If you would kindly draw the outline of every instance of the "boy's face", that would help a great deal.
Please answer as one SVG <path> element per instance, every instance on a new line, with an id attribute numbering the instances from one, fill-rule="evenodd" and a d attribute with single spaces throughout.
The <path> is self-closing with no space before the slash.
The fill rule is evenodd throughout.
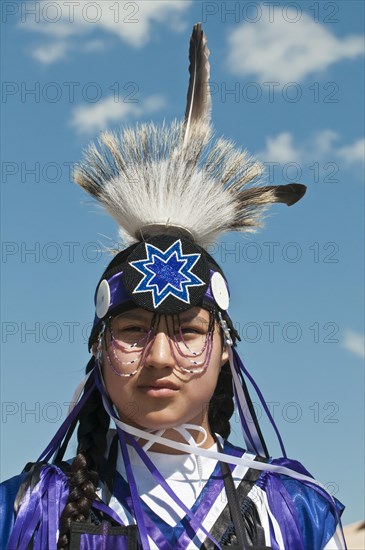
<path id="1" fill-rule="evenodd" d="M 120 315 L 112 320 L 112 330 L 115 340 L 114 347 L 108 332 L 103 345 L 103 374 L 108 393 L 119 413 L 121 420 L 135 426 L 153 430 L 175 427 L 185 423 L 190 423 L 202 426 L 208 431 L 208 405 L 216 386 L 221 367 L 228 359 L 228 353 L 223 347 L 218 327 L 215 321 L 211 342 L 210 358 L 206 351 L 196 358 L 198 362 L 207 357 L 207 368 L 202 372 L 193 374 L 182 371 L 179 365 L 192 366 L 192 360 L 176 353 L 176 341 L 183 339 L 184 346 L 179 346 L 187 351 L 186 355 L 192 356 L 186 345 L 192 351 L 202 349 L 206 340 L 210 324 L 210 313 L 203 308 L 195 307 L 179 315 L 180 326 L 173 326 L 172 317 L 161 317 L 155 331 L 155 336 L 145 347 L 143 366 L 131 377 L 119 377 L 114 371 L 123 372 L 123 369 L 133 371 L 135 366 L 127 365 L 137 354 L 123 351 L 118 344 L 122 342 L 146 341 L 153 317 L 152 313 L 140 308 L 132 310 Z"/>

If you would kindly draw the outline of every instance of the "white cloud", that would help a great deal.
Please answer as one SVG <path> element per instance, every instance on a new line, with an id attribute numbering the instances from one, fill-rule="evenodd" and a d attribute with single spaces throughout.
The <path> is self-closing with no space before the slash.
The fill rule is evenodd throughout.
<path id="1" fill-rule="evenodd" d="M 262 15 L 259 20 L 254 23 L 243 23 L 231 31 L 228 37 L 229 52 L 228 57 L 228 68 L 234 74 L 240 76 L 254 75 L 262 82 L 273 81 L 282 83 L 303 80 L 311 73 L 323 71 L 332 64 L 344 59 L 351 59 L 364 54 L 364 38 L 359 35 L 350 35 L 346 37 L 339 38 L 323 25 L 313 20 L 304 10 L 299 18 L 296 9 L 288 7 L 285 11 L 277 9 L 272 17 L 269 6 L 260 5 Z"/>
<path id="2" fill-rule="evenodd" d="M 358 163 L 365 164 L 365 138 L 360 138 L 351 145 L 340 148 L 338 152 L 339 156 L 344 159 L 348 163 Z"/>
<path id="3" fill-rule="evenodd" d="M 29 18 L 20 26 L 28 30 L 46 35 L 51 38 L 51 42 L 36 48 L 33 52 L 33 56 L 43 63 L 49 64 L 52 56 L 45 55 L 44 51 L 51 48 L 60 50 L 66 39 L 74 49 L 81 36 L 99 30 L 116 36 L 133 47 L 141 47 L 147 44 L 151 38 L 153 23 L 161 23 L 176 32 L 181 32 L 185 27 L 182 17 L 191 4 L 193 0 L 150 0 L 142 2 L 132 1 L 99 0 L 92 2 L 85 0 L 67 3 L 60 0 L 51 2 L 44 0 L 36 2 L 28 1 L 28 10 L 35 9 L 40 21 L 36 22 L 34 16 Z M 54 55 L 52 60 L 57 61 L 65 57 Z"/>
<path id="4" fill-rule="evenodd" d="M 288 132 L 284 132 L 273 138 L 268 137 L 266 143 L 266 151 L 261 153 L 259 156 L 260 159 L 266 160 L 275 159 L 275 162 L 283 163 L 284 164 L 288 162 L 300 162 L 300 152 L 294 148 L 293 140 L 293 136 Z"/>
<path id="5" fill-rule="evenodd" d="M 65 59 L 69 50 L 70 50 L 70 46 L 67 42 L 63 41 L 59 41 L 45 46 L 36 47 L 32 52 L 32 56 L 39 61 L 45 65 L 48 65 L 60 60 Z"/>
<path id="6" fill-rule="evenodd" d="M 323 157 L 325 155 L 330 155 L 334 153 L 335 147 L 335 142 L 339 140 L 340 136 L 332 130 L 328 129 L 316 133 L 311 139 L 313 150 L 316 151 L 319 157 Z"/>
<path id="7" fill-rule="evenodd" d="M 107 128 L 111 123 L 120 122 L 124 122 L 132 118 L 148 115 L 161 109 L 166 105 L 165 99 L 160 95 L 155 95 L 147 98 L 142 102 L 134 103 L 130 102 L 116 101 L 113 95 L 90 106 L 82 105 L 74 109 L 72 119 L 70 123 L 80 134 L 91 134 Z"/>
<path id="8" fill-rule="evenodd" d="M 63 59 L 67 59 L 67 55 L 72 50 L 78 48 L 78 50 L 87 53 L 100 51 L 104 50 L 106 46 L 105 42 L 98 40 L 92 40 L 79 45 L 66 41 L 61 40 L 43 46 L 37 47 L 32 51 L 32 56 L 45 65 L 49 65 Z"/>
<path id="9" fill-rule="evenodd" d="M 106 48 L 105 42 L 104 42 L 100 40 L 92 40 L 83 44 L 82 50 L 85 52 L 93 52 L 102 51 Z"/>
<path id="10" fill-rule="evenodd" d="M 364 358 L 365 356 L 365 342 L 364 335 L 351 330 L 346 330 L 344 339 L 341 344 L 348 350 L 359 357 Z"/>
<path id="11" fill-rule="evenodd" d="M 339 134 L 330 129 L 325 129 L 312 135 L 306 140 L 300 143 L 296 143 L 293 135 L 288 132 L 283 132 L 266 138 L 266 146 L 265 150 L 261 151 L 256 155 L 259 160 L 269 163 L 277 162 L 282 164 L 294 162 L 299 164 L 307 162 L 311 164 L 315 161 L 334 162 L 339 162 L 344 160 L 350 165 L 364 161 L 365 139 L 359 139 L 351 145 L 338 147 L 337 142 L 341 139 Z"/>

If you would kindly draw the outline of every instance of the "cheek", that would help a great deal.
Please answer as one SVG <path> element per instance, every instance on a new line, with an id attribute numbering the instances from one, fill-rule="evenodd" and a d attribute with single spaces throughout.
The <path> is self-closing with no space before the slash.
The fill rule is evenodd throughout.
<path id="1" fill-rule="evenodd" d="M 107 392 L 113 403 L 119 408 L 120 408 L 123 403 L 128 402 L 128 388 L 131 381 L 126 378 L 117 376 L 113 371 L 105 357 L 103 357 L 103 376 Z"/>
<path id="2" fill-rule="evenodd" d="M 187 381 L 185 390 L 189 401 L 192 402 L 197 402 L 208 406 L 209 403 L 216 387 L 221 366 L 219 357 L 214 360 L 212 359 L 205 372 L 192 378 Z"/>
<path id="3" fill-rule="evenodd" d="M 186 392 L 186 400 L 184 404 L 184 408 L 188 411 L 190 411 L 195 414 L 200 411 L 201 412 L 206 412 L 209 406 L 209 403 L 214 392 L 216 385 L 216 381 L 210 376 L 208 380 L 203 377 L 195 380 L 191 380 L 187 383 L 189 387 Z"/>
<path id="4" fill-rule="evenodd" d="M 143 418 L 140 413 L 143 408 L 135 390 L 135 380 L 131 378 L 118 377 L 112 370 L 109 365 L 104 365 L 103 374 L 106 388 L 109 396 L 116 408 L 121 419 L 126 422 L 140 427 L 144 427 L 142 422 Z"/>

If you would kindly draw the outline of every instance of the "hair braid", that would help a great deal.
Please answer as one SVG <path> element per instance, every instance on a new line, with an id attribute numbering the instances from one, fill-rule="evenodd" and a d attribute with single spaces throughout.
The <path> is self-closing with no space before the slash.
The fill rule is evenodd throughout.
<path id="1" fill-rule="evenodd" d="M 230 433 L 231 429 L 229 421 L 234 411 L 232 376 L 228 362 L 223 365 L 223 366 L 220 372 L 215 390 L 209 404 L 208 413 L 208 419 L 210 428 L 212 432 L 220 434 L 225 439 L 227 439 Z"/>
<path id="2" fill-rule="evenodd" d="M 234 412 L 234 407 L 232 375 L 228 360 L 222 367 L 218 377 L 217 384 L 212 397 L 209 403 L 208 412 L 208 420 L 211 431 L 219 434 L 226 440 L 229 436 L 231 431 L 230 420 Z M 223 317 L 227 324 L 234 344 L 239 337 L 228 316 L 223 313 Z M 218 330 L 221 338 L 222 346 L 222 352 L 225 346 L 225 336 L 218 317 L 213 311 L 209 312 L 214 316 L 219 326 Z"/>
<path id="3" fill-rule="evenodd" d="M 92 503 L 95 498 L 99 479 L 99 471 L 103 458 L 106 446 L 106 436 L 109 426 L 110 418 L 103 406 L 101 396 L 98 390 L 94 390 L 87 402 L 81 414 L 78 432 L 78 442 L 77 455 L 73 462 L 69 472 L 70 482 L 70 488 L 69 497 L 60 519 L 59 529 L 58 550 L 64 550 L 68 548 L 70 535 L 70 526 L 72 521 L 81 522 L 88 520 Z"/>

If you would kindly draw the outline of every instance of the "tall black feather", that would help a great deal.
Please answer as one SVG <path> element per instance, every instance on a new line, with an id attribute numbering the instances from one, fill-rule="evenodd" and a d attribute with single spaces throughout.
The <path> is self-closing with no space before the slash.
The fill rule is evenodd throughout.
<path id="1" fill-rule="evenodd" d="M 185 113 L 185 128 L 184 145 L 188 142 L 191 126 L 196 123 L 209 121 L 211 106 L 211 98 L 209 86 L 210 66 L 208 58 L 210 53 L 207 44 L 206 36 L 201 27 L 201 23 L 194 25 L 190 40 L 189 57 L 189 72 L 190 76 L 187 97 L 187 103 Z"/>

